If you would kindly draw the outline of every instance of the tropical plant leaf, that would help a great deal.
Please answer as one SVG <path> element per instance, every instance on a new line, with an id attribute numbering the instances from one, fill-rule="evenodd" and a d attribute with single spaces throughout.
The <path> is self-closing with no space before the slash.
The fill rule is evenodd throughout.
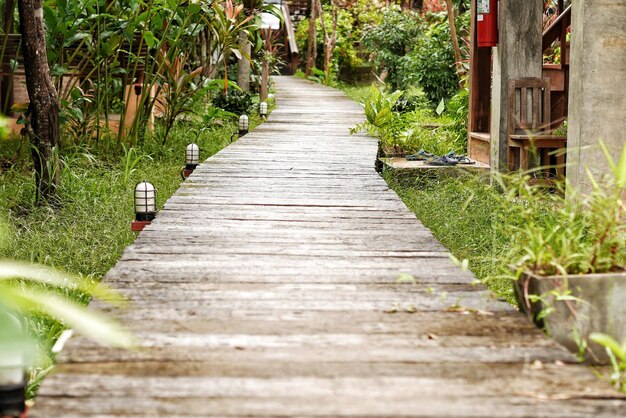
<path id="1" fill-rule="evenodd" d="M 33 311 L 56 318 L 71 328 L 101 344 L 129 348 L 134 345 L 131 335 L 117 324 L 103 315 L 94 311 L 86 309 L 83 305 L 67 300 L 49 292 L 31 288 L 3 285 L 0 289 L 0 302 L 16 311 L 23 312 Z"/>

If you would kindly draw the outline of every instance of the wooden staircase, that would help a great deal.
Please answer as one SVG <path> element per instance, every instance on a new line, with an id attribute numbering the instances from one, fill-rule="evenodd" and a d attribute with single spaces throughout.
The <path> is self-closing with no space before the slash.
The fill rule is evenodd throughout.
<path id="1" fill-rule="evenodd" d="M 543 33 L 542 50 L 546 52 L 557 40 L 559 45 L 561 53 L 560 63 L 556 64 L 543 64 L 543 78 L 550 78 L 551 102 L 551 120 L 555 124 L 551 128 L 556 128 L 567 118 L 568 110 L 568 96 L 570 53 L 570 45 L 567 39 L 568 28 L 571 26 L 571 6 L 569 6 L 557 17 Z"/>

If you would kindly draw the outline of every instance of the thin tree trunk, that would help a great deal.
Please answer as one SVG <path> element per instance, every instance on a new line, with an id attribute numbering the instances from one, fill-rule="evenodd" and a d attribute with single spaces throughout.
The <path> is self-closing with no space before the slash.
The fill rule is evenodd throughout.
<path id="1" fill-rule="evenodd" d="M 329 36 L 323 17 L 323 11 L 320 0 L 317 0 L 317 6 L 323 32 L 324 44 L 324 64 L 325 84 L 330 83 L 330 69 L 332 62 L 332 57 L 336 43 L 337 27 L 338 20 L 336 3 L 332 0 L 331 1 L 333 25 L 332 28 L 332 32 Z"/>
<path id="2" fill-rule="evenodd" d="M 30 102 L 28 113 L 29 124 L 27 130 L 33 149 L 32 153 L 36 177 L 37 192 L 36 201 L 41 202 L 55 202 L 57 189 L 60 182 L 60 174 L 58 156 L 56 152 L 60 144 L 59 111 L 58 95 L 51 78 L 47 58 L 42 4 L 42 0 L 18 0 L 18 4 L 27 90 Z"/>
<path id="3" fill-rule="evenodd" d="M 447 13 L 450 27 L 450 32 L 452 40 L 454 50 L 457 73 L 460 80 L 463 75 L 463 69 L 461 61 L 461 55 L 460 50 L 457 33 L 456 32 L 454 10 L 453 12 L 452 0 L 446 0 Z"/>
<path id="4" fill-rule="evenodd" d="M 14 101 L 13 88 L 13 76 L 12 71 L 9 65 L 5 64 L 3 67 L 3 73 L 1 83 L 0 94 L 2 101 L 0 109 L 4 115 L 12 115 L 11 107 Z M 3 28 L 5 34 L 13 33 L 14 27 L 14 20 L 15 0 L 6 0 L 4 5 Z M 4 44 L 4 38 L 0 41 Z"/>
<path id="5" fill-rule="evenodd" d="M 251 44 L 245 31 L 241 31 L 239 34 L 239 42 L 240 48 L 243 53 L 242 58 L 238 60 L 238 73 L 237 84 L 243 91 L 248 92 L 250 91 L 250 72 L 251 68 L 250 61 L 244 56 L 251 56 Z"/>
<path id="6" fill-rule="evenodd" d="M 316 21 L 317 18 L 316 13 L 316 7 L 313 5 L 311 9 L 308 32 L 308 37 L 307 58 L 306 65 L 305 74 L 308 78 L 310 76 L 312 69 L 315 65 L 316 60 L 317 56 L 317 44 Z"/>
<path id="7" fill-rule="evenodd" d="M 263 55 L 262 62 L 262 75 L 261 84 L 260 101 L 264 101 L 267 99 L 269 79 L 269 62 L 267 58 Z"/>

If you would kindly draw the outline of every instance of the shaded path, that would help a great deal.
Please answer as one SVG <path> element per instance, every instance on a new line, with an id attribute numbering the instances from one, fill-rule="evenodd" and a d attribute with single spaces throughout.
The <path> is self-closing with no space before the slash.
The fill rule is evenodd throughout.
<path id="1" fill-rule="evenodd" d="M 123 291 L 132 301 L 132 309 L 114 313 L 143 341 L 141 350 L 132 352 L 101 348 L 81 338 L 72 338 L 62 357 L 63 365 L 43 384 L 34 417 L 318 416 L 533 417 L 619 417 L 626 413 L 626 403 L 612 390 L 541 333 L 505 303 L 494 300 L 482 286 L 472 286 L 473 276 L 452 265 L 446 252 L 372 169 L 377 145 L 371 137 L 350 137 L 347 130 L 362 118 L 362 110 L 340 92 L 293 78 L 277 78 L 279 106 L 267 123 L 206 161 L 184 184 L 105 278 L 108 284 Z M 414 275 L 416 283 L 396 283 L 400 271 Z"/>

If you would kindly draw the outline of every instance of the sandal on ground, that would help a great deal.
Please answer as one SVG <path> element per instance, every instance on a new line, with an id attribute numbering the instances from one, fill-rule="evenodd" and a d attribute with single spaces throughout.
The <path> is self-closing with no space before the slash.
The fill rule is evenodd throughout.
<path id="1" fill-rule="evenodd" d="M 435 166 L 454 166 L 458 164 L 458 161 L 454 159 L 445 156 L 441 157 L 436 157 L 432 158 L 426 162 L 430 165 Z"/>
<path id="2" fill-rule="evenodd" d="M 444 156 L 451 159 L 457 160 L 458 164 L 467 165 L 477 164 L 476 163 L 476 162 L 471 160 L 466 156 L 465 155 L 455 154 L 454 151 L 451 151 Z"/>
<path id="3" fill-rule="evenodd" d="M 467 165 L 471 165 L 476 164 L 476 162 L 471 160 L 466 156 L 461 156 L 463 155 L 455 157 L 455 158 L 458 162 L 458 164 Z"/>
<path id="4" fill-rule="evenodd" d="M 406 160 L 411 161 L 425 161 L 431 158 L 435 157 L 434 154 L 430 153 L 427 152 L 422 149 L 417 152 L 417 153 L 405 156 Z"/>

